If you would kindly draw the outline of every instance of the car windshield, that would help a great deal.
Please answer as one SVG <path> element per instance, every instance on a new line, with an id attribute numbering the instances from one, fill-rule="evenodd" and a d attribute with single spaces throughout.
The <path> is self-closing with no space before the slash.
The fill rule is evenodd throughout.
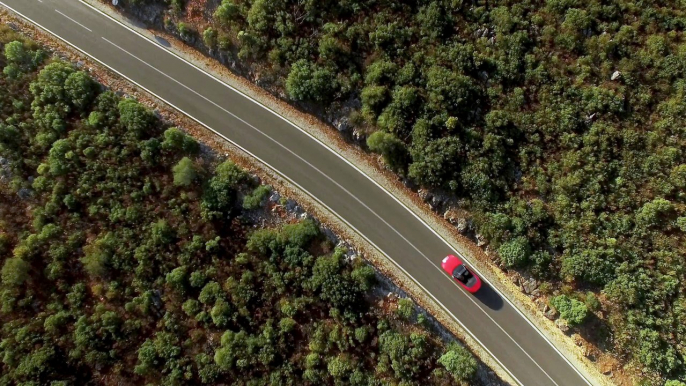
<path id="1" fill-rule="evenodd" d="M 453 270 L 452 275 L 455 279 L 465 284 L 467 284 L 469 280 L 472 276 L 470 272 L 467 270 L 465 266 L 461 264 L 462 265 L 459 265 Z"/>

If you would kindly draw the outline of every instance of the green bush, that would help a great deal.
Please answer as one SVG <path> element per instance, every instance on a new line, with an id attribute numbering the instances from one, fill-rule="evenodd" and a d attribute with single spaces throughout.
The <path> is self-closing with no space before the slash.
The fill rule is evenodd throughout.
<path id="1" fill-rule="evenodd" d="M 437 361 L 442 365 L 455 380 L 459 382 L 472 380 L 476 374 L 477 368 L 477 363 L 474 357 L 467 349 L 460 345 L 453 343 L 448 348 L 444 354 Z"/>
<path id="2" fill-rule="evenodd" d="M 305 60 L 299 60 L 293 64 L 286 80 L 286 89 L 290 97 L 295 100 L 302 101 L 306 100 L 311 101 L 326 101 L 330 99 L 337 88 L 336 78 L 333 72 L 329 69 Z"/>
<path id="3" fill-rule="evenodd" d="M 498 252 L 505 265 L 509 267 L 521 267 L 527 263 L 531 253 L 528 241 L 525 237 L 517 237 L 503 244 L 498 248 Z"/>
<path id="4" fill-rule="evenodd" d="M 585 321 L 588 315 L 588 310 L 586 304 L 575 299 L 570 298 L 565 295 L 561 295 L 554 297 L 550 300 L 550 304 L 559 312 L 561 317 L 567 321 L 571 325 L 580 325 Z"/>
<path id="5" fill-rule="evenodd" d="M 258 209 L 265 199 L 271 191 L 271 186 L 265 185 L 261 185 L 256 188 L 248 195 L 245 196 L 243 202 L 243 208 L 247 210 Z"/>
<path id="6" fill-rule="evenodd" d="M 411 299 L 407 298 L 403 298 L 398 301 L 396 312 L 399 317 L 405 320 L 410 320 L 414 313 L 414 303 Z"/>
<path id="7" fill-rule="evenodd" d="M 392 134 L 378 131 L 369 136 L 367 140 L 367 145 L 371 151 L 381 154 L 386 164 L 394 171 L 401 173 L 405 170 L 407 163 L 407 150 L 404 144 L 396 137 Z"/>
<path id="8" fill-rule="evenodd" d="M 184 157 L 174 166 L 173 170 L 174 184 L 178 186 L 188 187 L 195 181 L 198 176 L 198 172 L 194 163 L 189 157 Z"/>
<path id="9" fill-rule="evenodd" d="M 30 268 L 29 264 L 21 258 L 16 257 L 7 259 L 4 263 L 1 271 L 2 283 L 9 286 L 18 286 L 24 283 L 28 279 L 29 275 L 28 273 Z"/>

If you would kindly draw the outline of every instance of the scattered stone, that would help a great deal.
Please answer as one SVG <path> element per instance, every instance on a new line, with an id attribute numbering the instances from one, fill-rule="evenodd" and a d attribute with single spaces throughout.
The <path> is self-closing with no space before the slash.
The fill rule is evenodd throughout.
<path id="1" fill-rule="evenodd" d="M 461 218 L 458 218 L 456 226 L 457 230 L 461 233 L 465 233 L 468 228 L 468 222 L 466 218 Z"/>
<path id="2" fill-rule="evenodd" d="M 554 320 L 556 315 L 556 311 L 554 309 L 550 308 L 548 310 L 544 312 L 544 316 L 549 319 L 552 320 Z M 546 306 L 547 308 L 547 305 Z"/>
<path id="3" fill-rule="evenodd" d="M 549 308 L 546 302 L 544 301 L 536 301 L 537 306 L 539 310 L 540 311 L 545 314 L 549 309 Z"/>
<path id="4" fill-rule="evenodd" d="M 296 208 L 297 206 L 298 208 L 297 202 L 292 199 L 287 199 L 285 206 L 286 211 L 290 212 L 294 212 Z"/>
<path id="5" fill-rule="evenodd" d="M 616 80 L 621 76 L 621 72 L 620 71 L 616 71 L 612 74 L 611 79 L 612 81 Z"/>
<path id="6" fill-rule="evenodd" d="M 421 200 L 427 203 L 433 196 L 429 191 L 424 189 L 420 189 L 417 193 Z"/>
<path id="7" fill-rule="evenodd" d="M 475 237 L 477 241 L 477 245 L 478 247 L 482 247 L 488 245 L 488 241 L 484 238 L 484 236 L 480 234 L 476 234 Z"/>
<path id="8" fill-rule="evenodd" d="M 33 192 L 31 189 L 25 188 L 21 188 L 17 193 L 18 197 L 23 200 L 29 199 L 33 194 Z"/>
<path id="9" fill-rule="evenodd" d="M 355 141 L 360 142 L 364 139 L 365 135 L 366 134 L 362 131 L 358 129 L 354 129 L 352 133 L 352 136 Z"/>
<path id="10" fill-rule="evenodd" d="M 434 195 L 431 199 L 431 203 L 430 205 L 434 208 L 439 208 L 443 206 L 448 200 L 448 197 L 441 195 Z"/>
<path id="11" fill-rule="evenodd" d="M 570 328 L 567 321 L 564 319 L 560 319 L 562 318 L 555 320 L 555 325 L 563 332 L 565 333 L 569 331 Z"/>
<path id="12" fill-rule="evenodd" d="M 341 118 L 334 119 L 332 123 L 333 126 L 340 132 L 345 132 L 349 131 L 352 127 L 352 126 L 348 117 L 339 117 Z"/>
<path id="13" fill-rule="evenodd" d="M 327 227 L 322 226 L 322 232 L 327 239 L 334 243 L 336 243 L 339 241 L 338 238 L 332 230 Z"/>
<path id="14" fill-rule="evenodd" d="M 539 283 L 534 279 L 532 278 L 528 280 L 523 282 L 522 285 L 525 293 L 528 294 L 532 294 L 533 291 L 538 288 Z"/>
<path id="15" fill-rule="evenodd" d="M 272 202 L 276 203 L 280 201 L 281 196 L 280 195 L 277 191 L 273 191 L 269 198 L 269 201 Z"/>

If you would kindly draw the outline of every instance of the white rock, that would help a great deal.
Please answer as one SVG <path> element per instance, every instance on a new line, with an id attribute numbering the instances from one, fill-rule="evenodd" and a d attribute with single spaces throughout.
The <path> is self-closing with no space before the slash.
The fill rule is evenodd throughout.
<path id="1" fill-rule="evenodd" d="M 613 81 L 617 79 L 621 76 L 621 72 L 620 71 L 616 71 L 612 74 L 611 79 Z"/>

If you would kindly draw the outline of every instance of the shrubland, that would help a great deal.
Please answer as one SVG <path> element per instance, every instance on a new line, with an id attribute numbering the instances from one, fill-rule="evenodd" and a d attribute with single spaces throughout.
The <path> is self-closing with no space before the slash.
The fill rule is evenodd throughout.
<path id="1" fill-rule="evenodd" d="M 581 301 L 589 290 L 602 299 L 602 322 L 605 338 L 599 343 L 620 358 L 660 377 L 686 380 L 686 304 L 684 274 L 686 160 L 684 122 L 686 111 L 686 43 L 683 36 L 686 16 L 683 3 L 676 1 L 637 2 L 629 0 L 464 1 L 460 0 L 362 1 L 223 0 L 218 2 L 186 2 L 178 0 L 163 14 L 167 27 L 193 13 L 207 15 L 197 32 L 212 51 L 228 53 L 272 76 L 293 102 L 336 110 L 356 99 L 362 104 L 349 117 L 358 130 L 369 132 L 368 149 L 380 153 L 390 169 L 424 187 L 448 193 L 472 214 L 475 231 L 487 239 L 505 267 L 524 270 L 565 290 L 570 299 Z M 128 0 L 127 9 L 165 3 L 157 0 Z"/>
<path id="2" fill-rule="evenodd" d="M 169 126 L 137 100 L 118 96 L 69 63 L 51 57 L 36 44 L 4 27 L 0 27 L 0 68 L 0 252 L 0 385 L 135 384 L 166 384 L 306 385 L 339 384 L 361 385 L 416 384 L 457 385 L 476 381 L 477 361 L 460 345 L 445 346 L 430 329 L 417 322 L 413 304 L 404 300 L 401 315 L 373 305 L 376 271 L 360 259 L 349 261 L 345 250 L 333 246 L 313 220 L 296 221 L 272 217 L 274 226 L 259 227 L 254 216 L 273 216 L 264 203 L 271 190 L 230 160 L 216 158 L 182 130 Z"/>

